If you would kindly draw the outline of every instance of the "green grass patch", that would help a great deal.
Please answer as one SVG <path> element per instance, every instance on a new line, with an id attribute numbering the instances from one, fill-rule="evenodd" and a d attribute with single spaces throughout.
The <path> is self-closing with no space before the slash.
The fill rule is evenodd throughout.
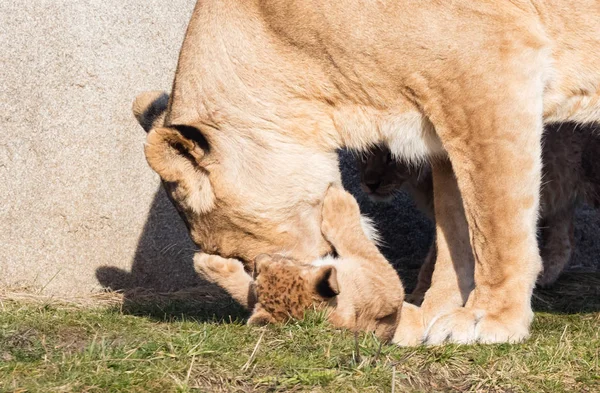
<path id="1" fill-rule="evenodd" d="M 590 276 L 566 276 L 554 290 L 538 291 L 535 297 L 536 315 L 531 338 L 522 345 L 455 346 L 404 348 L 381 344 L 371 334 L 360 334 L 357 339 L 359 354 L 353 333 L 331 328 L 320 314 L 311 314 L 304 321 L 263 328 L 245 326 L 245 312 L 225 298 L 202 302 L 179 299 L 137 302 L 128 298 L 121 306 L 77 307 L 60 304 L 5 300 L 0 303 L 0 391 L 31 392 L 280 392 L 287 391 L 336 392 L 391 392 L 394 384 L 394 392 L 443 391 L 520 392 L 600 392 L 600 298 L 598 277 Z"/>

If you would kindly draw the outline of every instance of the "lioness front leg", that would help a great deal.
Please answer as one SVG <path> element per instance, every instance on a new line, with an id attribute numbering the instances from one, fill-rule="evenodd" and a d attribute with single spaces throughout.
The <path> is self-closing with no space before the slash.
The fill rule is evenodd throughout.
<path id="1" fill-rule="evenodd" d="M 531 307 L 531 295 L 541 264 L 536 236 L 536 223 L 538 214 L 541 170 L 542 100 L 544 84 L 544 57 L 532 49 L 519 57 L 513 56 L 499 74 L 506 75 L 505 85 L 498 87 L 496 79 L 481 77 L 477 91 L 461 90 L 462 108 L 443 107 L 445 118 L 437 129 L 450 158 L 462 198 L 475 265 L 475 286 L 465 306 L 449 311 L 443 306 L 436 307 L 439 311 L 429 323 L 426 333 L 425 343 L 437 344 L 447 341 L 461 343 L 519 342 L 528 336 L 533 314 Z M 444 249 L 444 240 L 456 236 L 448 225 L 445 215 L 453 213 L 436 208 L 436 217 L 438 228 L 438 260 L 442 268 L 448 265 Z M 456 258 L 465 258 L 466 240 L 460 241 L 447 241 L 454 267 L 467 263 Z M 432 293 L 426 295 L 423 307 L 430 310 L 439 280 L 437 265 L 433 277 Z M 457 296 L 451 292 L 448 300 L 455 303 Z M 457 242 L 463 248 L 453 256 Z M 433 186 L 437 198 L 438 181 Z"/>

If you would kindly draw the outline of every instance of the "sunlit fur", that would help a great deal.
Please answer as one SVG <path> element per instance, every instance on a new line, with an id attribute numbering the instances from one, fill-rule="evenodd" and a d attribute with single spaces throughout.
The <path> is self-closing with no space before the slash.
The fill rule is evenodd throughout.
<path id="1" fill-rule="evenodd" d="M 597 174 L 600 170 L 600 136 L 596 127 L 584 127 L 571 123 L 550 125 L 546 131 L 543 140 L 543 160 L 544 165 L 540 212 L 541 252 L 543 263 L 543 270 L 536 283 L 541 286 L 548 286 L 553 284 L 567 265 L 574 250 L 574 215 L 576 206 L 583 201 L 597 206 L 600 195 L 600 179 Z M 360 157 L 357 161 L 361 182 L 361 189 L 372 199 L 377 202 L 391 200 L 395 192 L 401 189 L 407 191 L 415 201 L 417 206 L 427 217 L 434 219 L 433 196 L 433 187 L 430 166 L 426 164 L 416 165 L 394 160 L 387 148 L 378 146 Z M 420 305 L 427 290 L 431 284 L 436 248 L 433 243 L 419 274 L 415 290 L 406 298 L 412 303 Z"/>
<path id="2" fill-rule="evenodd" d="M 331 251 L 319 229 L 321 206 L 327 188 L 341 185 L 336 152 L 341 146 L 363 151 L 383 141 L 397 157 L 416 163 L 427 154 L 436 158 L 433 170 L 438 251 L 431 285 L 420 310 L 427 329 L 427 343 L 514 342 L 527 338 L 532 317 L 531 295 L 541 264 L 536 235 L 541 177 L 541 140 L 544 122 L 557 121 L 591 122 L 600 120 L 600 3 L 595 0 L 572 0 L 446 1 L 267 0 L 263 1 L 209 0 L 197 2 L 182 47 L 164 125 L 149 132 L 146 154 L 150 166 L 164 179 L 188 224 L 193 240 L 205 251 L 243 260 L 248 266 L 259 253 L 280 253 L 305 262 Z"/>

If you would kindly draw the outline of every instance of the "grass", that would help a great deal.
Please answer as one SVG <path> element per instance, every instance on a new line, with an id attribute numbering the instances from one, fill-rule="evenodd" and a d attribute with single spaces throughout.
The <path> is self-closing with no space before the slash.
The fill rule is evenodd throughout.
<path id="1" fill-rule="evenodd" d="M 153 296 L 129 294 L 119 301 L 99 302 L 82 306 L 34 296 L 16 296 L 5 293 L 0 296 L 0 391 L 29 392 L 249 392 L 311 391 L 320 392 L 370 392 L 457 391 L 506 392 L 600 392 L 600 276 L 572 275 L 564 278 L 556 289 L 537 292 L 535 298 L 536 317 L 530 340 L 520 345 L 418 347 L 407 349 L 380 344 L 371 334 L 358 335 L 358 355 L 355 349 L 355 336 L 350 332 L 333 329 L 316 313 L 308 315 L 304 321 L 265 328 L 252 328 L 244 325 L 245 314 L 240 308 L 217 293 Z"/>

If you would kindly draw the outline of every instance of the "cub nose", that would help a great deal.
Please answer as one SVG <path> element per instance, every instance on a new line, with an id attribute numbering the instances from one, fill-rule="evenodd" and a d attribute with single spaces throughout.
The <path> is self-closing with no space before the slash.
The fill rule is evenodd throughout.
<path id="1" fill-rule="evenodd" d="M 370 180 L 365 182 L 366 186 L 368 187 L 371 192 L 376 192 L 379 187 L 380 187 L 381 183 L 381 181 L 379 180 Z"/>

